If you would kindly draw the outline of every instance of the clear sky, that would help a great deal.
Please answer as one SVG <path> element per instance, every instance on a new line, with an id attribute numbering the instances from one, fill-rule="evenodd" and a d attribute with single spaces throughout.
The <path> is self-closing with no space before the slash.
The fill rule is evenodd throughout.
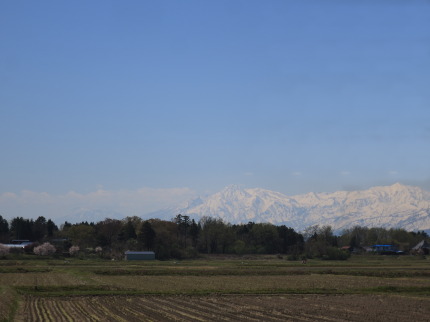
<path id="1" fill-rule="evenodd" d="M 83 196 L 102 191 L 110 194 L 125 190 L 134 195 L 143 189 L 154 191 L 183 191 L 202 194 L 215 192 L 230 184 L 264 188 L 291 195 L 313 191 L 317 192 L 361 188 L 397 182 L 422 186 L 430 190 L 430 0 L 336 0 L 116 1 L 0 1 L 0 196 L 22 196 L 23 192 L 59 198 L 74 192 Z M 14 207 L 0 209 L 0 214 Z"/>

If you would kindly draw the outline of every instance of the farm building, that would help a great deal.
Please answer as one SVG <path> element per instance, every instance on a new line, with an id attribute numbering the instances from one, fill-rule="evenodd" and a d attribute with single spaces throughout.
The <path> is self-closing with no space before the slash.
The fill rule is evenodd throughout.
<path id="1" fill-rule="evenodd" d="M 383 255 L 397 255 L 404 254 L 404 252 L 400 251 L 396 246 L 392 245 L 374 245 L 370 247 L 372 247 L 372 251 Z"/>
<path id="2" fill-rule="evenodd" d="M 9 244 L 4 244 L 2 245 L 9 248 L 22 249 L 26 249 L 26 247 L 29 247 L 33 245 L 35 243 L 28 240 L 14 240 Z"/>
<path id="3" fill-rule="evenodd" d="M 126 252 L 125 253 L 125 259 L 128 260 L 155 260 L 155 253 L 152 251 L 128 251 Z"/>
<path id="4" fill-rule="evenodd" d="M 430 254 L 430 243 L 424 240 L 423 239 L 421 242 L 416 245 L 416 246 L 412 248 L 412 253 L 418 254 L 422 254 L 426 255 Z"/>

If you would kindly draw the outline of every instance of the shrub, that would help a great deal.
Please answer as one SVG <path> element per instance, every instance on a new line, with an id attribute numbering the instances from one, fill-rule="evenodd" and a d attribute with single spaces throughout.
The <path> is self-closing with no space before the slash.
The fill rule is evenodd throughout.
<path id="1" fill-rule="evenodd" d="M 199 253 L 198 252 L 195 248 L 191 247 L 187 247 L 184 251 L 183 258 L 190 259 L 195 259 L 199 257 Z"/>
<path id="2" fill-rule="evenodd" d="M 3 246 L 5 245 L 0 244 L 0 258 L 4 257 L 9 254 L 9 247 Z"/>
<path id="3" fill-rule="evenodd" d="M 56 248 L 48 242 L 34 248 L 34 250 L 33 250 L 36 255 L 45 256 L 52 255 L 56 252 Z"/>
<path id="4" fill-rule="evenodd" d="M 287 260 L 291 261 L 295 261 L 299 260 L 299 255 L 295 254 L 291 254 L 287 256 Z"/>
<path id="5" fill-rule="evenodd" d="M 351 253 L 343 251 L 335 247 L 329 247 L 326 252 L 327 253 L 322 256 L 322 259 L 327 260 L 345 260 L 349 258 Z"/>

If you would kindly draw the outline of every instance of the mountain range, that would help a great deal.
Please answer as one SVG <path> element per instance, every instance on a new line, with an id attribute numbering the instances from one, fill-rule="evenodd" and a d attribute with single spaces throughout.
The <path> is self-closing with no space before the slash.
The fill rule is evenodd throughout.
<path id="1" fill-rule="evenodd" d="M 229 223 L 266 222 L 278 225 L 285 225 L 293 228 L 298 231 L 302 231 L 306 228 L 313 225 L 330 225 L 336 233 L 355 226 L 394 228 L 401 228 L 411 231 L 423 230 L 430 231 L 430 193 L 420 188 L 397 183 L 390 186 L 380 186 L 358 191 L 339 191 L 331 193 L 310 193 L 293 196 L 287 196 L 281 193 L 258 188 L 246 189 L 236 185 L 228 186 L 219 192 L 204 198 L 199 197 L 183 205 L 176 208 L 158 211 L 149 215 L 158 218 L 170 219 L 178 214 L 187 215 L 197 219 L 204 216 L 217 217 Z"/>
<path id="2" fill-rule="evenodd" d="M 345 229 L 357 226 L 393 228 L 401 228 L 411 231 L 423 230 L 430 233 L 430 193 L 418 187 L 404 185 L 397 183 L 389 186 L 378 186 L 366 190 L 350 191 L 340 191 L 329 193 L 310 193 L 292 196 L 287 196 L 278 192 L 257 188 L 248 189 L 237 185 L 231 185 L 214 194 L 203 197 L 197 197 L 185 203 L 174 206 L 168 209 L 163 209 L 140 216 L 145 219 L 154 218 L 170 220 L 179 214 L 187 215 L 196 220 L 204 216 L 222 218 L 224 222 L 233 224 L 253 222 L 264 222 L 291 227 L 298 231 L 302 231 L 306 228 L 313 225 L 330 225 L 336 233 Z M 128 214 L 96 209 L 76 209 L 73 214 L 61 218 L 60 223 L 66 220 L 70 222 L 90 221 L 97 222 L 106 218 L 119 219 L 125 218 Z"/>

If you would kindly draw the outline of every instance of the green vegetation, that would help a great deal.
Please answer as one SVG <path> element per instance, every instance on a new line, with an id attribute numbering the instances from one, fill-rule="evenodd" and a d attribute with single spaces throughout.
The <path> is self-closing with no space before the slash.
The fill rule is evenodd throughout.
<path id="1" fill-rule="evenodd" d="M 5 287 L 5 286 L 0 288 L 0 321 L 12 321 L 15 315 L 18 308 L 18 295 L 16 291 L 11 287 Z"/>
<path id="2" fill-rule="evenodd" d="M 375 244 L 391 244 L 406 252 L 423 239 L 428 239 L 426 232 L 410 232 L 400 229 L 393 229 L 354 227 L 345 231 L 337 237 L 329 226 L 310 226 L 302 233 L 296 232 L 293 228 L 265 223 L 252 223 L 232 225 L 216 218 L 204 217 L 197 222 L 184 215 L 178 215 L 170 221 L 155 219 L 143 220 L 138 217 L 128 217 L 122 220 L 106 219 L 96 223 L 83 222 L 76 224 L 65 223 L 59 228 L 50 220 L 40 217 L 35 220 L 18 217 L 11 220 L 10 224 L 0 216 L 0 242 L 6 243 L 14 239 L 35 241 L 32 245 L 28 245 L 25 250 L 29 254 L 37 254 L 42 257 L 55 253 L 55 258 L 74 257 L 84 259 L 122 259 L 125 251 L 154 250 L 158 259 L 163 260 L 176 259 L 181 260 L 198 258 L 204 254 L 241 255 L 264 254 L 277 254 L 281 258 L 285 257 L 292 261 L 317 258 L 327 260 L 347 260 L 352 252 L 357 253 L 364 252 L 363 247 Z M 13 248 L 2 248 L 0 258 L 13 258 L 23 250 Z"/>

